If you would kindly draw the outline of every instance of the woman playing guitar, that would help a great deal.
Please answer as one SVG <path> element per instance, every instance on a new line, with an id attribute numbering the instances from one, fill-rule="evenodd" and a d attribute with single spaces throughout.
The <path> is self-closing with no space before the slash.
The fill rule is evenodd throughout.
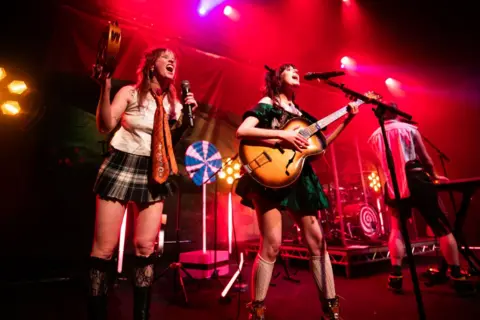
<path id="1" fill-rule="evenodd" d="M 307 160 L 298 179 L 288 187 L 271 189 L 264 187 L 247 174 L 240 179 L 236 191 L 242 198 L 242 203 L 256 210 L 261 237 L 260 248 L 252 270 L 252 280 L 251 301 L 249 305 L 250 319 L 264 319 L 264 302 L 281 242 L 282 231 L 280 210 L 288 210 L 302 230 L 302 234 L 310 252 L 312 269 L 316 285 L 320 293 L 320 297 L 325 319 L 339 319 L 339 301 L 335 291 L 332 267 L 318 219 L 318 211 L 328 207 L 328 202 L 317 177 Z M 264 96 L 256 106 L 244 114 L 244 120 L 237 130 L 237 139 L 259 140 L 259 142 L 280 148 L 291 149 L 301 152 L 308 148 L 308 139 L 296 130 L 279 130 L 285 123 L 294 117 L 301 117 L 313 123 L 317 120 L 304 111 L 301 111 L 295 103 L 295 90 L 300 86 L 298 70 L 291 64 L 284 64 L 277 71 L 267 67 Z M 326 145 L 331 144 L 358 112 L 358 108 L 352 105 L 346 118 L 326 139 Z"/>

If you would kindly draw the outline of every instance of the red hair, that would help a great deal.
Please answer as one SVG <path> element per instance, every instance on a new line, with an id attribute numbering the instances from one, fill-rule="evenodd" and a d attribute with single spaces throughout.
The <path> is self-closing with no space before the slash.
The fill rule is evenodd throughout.
<path id="1" fill-rule="evenodd" d="M 150 81 L 153 75 L 151 73 L 151 69 L 155 64 L 157 60 L 164 52 L 169 51 L 173 53 L 172 49 L 164 48 L 155 48 L 155 49 L 147 51 L 144 55 L 137 71 L 137 81 L 136 86 L 138 93 L 138 106 L 142 105 L 150 89 Z M 175 77 L 170 84 L 167 90 L 167 95 L 170 105 L 174 106 L 177 99 L 177 95 L 176 90 L 174 85 Z"/>

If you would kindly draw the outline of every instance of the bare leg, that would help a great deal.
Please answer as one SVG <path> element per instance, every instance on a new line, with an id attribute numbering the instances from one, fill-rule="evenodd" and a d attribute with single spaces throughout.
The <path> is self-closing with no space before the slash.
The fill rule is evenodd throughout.
<path id="1" fill-rule="evenodd" d="M 390 257 L 392 266 L 396 266 L 401 267 L 403 258 L 405 255 L 405 250 L 403 238 L 401 232 L 399 219 L 395 216 L 391 214 L 391 230 L 388 245 L 390 253 Z"/>
<path id="2" fill-rule="evenodd" d="M 107 260 L 110 260 L 117 245 L 119 240 L 120 229 L 126 207 L 126 203 L 102 199 L 97 196 L 97 203 L 95 227 L 95 231 L 91 256 Z"/>
<path id="3" fill-rule="evenodd" d="M 268 290 L 272 275 L 275 261 L 281 245 L 282 227 L 282 219 L 280 211 L 272 204 L 260 199 L 256 199 L 254 202 L 261 236 L 260 243 L 260 249 L 252 269 L 252 276 L 251 297 L 253 301 L 263 301 L 265 298 Z"/>
<path id="4" fill-rule="evenodd" d="M 312 270 L 319 293 L 320 299 L 322 302 L 326 299 L 334 299 L 336 296 L 334 281 L 333 271 L 325 240 L 320 225 L 316 216 L 301 216 L 293 214 L 298 222 L 310 253 L 311 259 Z"/>
<path id="5" fill-rule="evenodd" d="M 117 243 L 120 229 L 126 204 L 120 202 L 105 200 L 97 197 L 97 205 L 94 237 L 90 260 L 89 277 L 90 282 L 89 291 L 89 319 L 96 319 L 94 320 L 106 319 L 107 315 L 107 300 L 109 277 L 114 271 L 110 261 Z"/>
<path id="6" fill-rule="evenodd" d="M 145 204 L 137 205 L 138 213 L 135 222 L 134 242 L 136 257 L 135 256 L 134 279 L 134 320 L 144 320 L 149 319 L 149 315 L 151 288 L 154 278 L 154 255 L 153 257 L 155 243 L 160 229 L 164 203 L 162 202 L 158 202 L 151 204 Z"/>
<path id="7" fill-rule="evenodd" d="M 449 234 L 445 236 L 439 237 L 440 247 L 440 248 L 445 259 L 450 266 L 456 266 L 460 265 L 458 248 L 457 243 L 452 233 L 449 233 Z"/>
<path id="8" fill-rule="evenodd" d="M 313 213 L 306 215 L 299 213 L 291 212 L 291 214 L 297 222 L 302 231 L 302 235 L 307 245 L 310 255 L 310 259 L 313 276 L 318 290 L 319 297 L 322 307 L 324 313 L 322 319 L 339 319 L 340 315 L 339 304 L 339 300 L 336 295 L 333 271 L 323 232 L 317 218 L 317 213 Z"/>

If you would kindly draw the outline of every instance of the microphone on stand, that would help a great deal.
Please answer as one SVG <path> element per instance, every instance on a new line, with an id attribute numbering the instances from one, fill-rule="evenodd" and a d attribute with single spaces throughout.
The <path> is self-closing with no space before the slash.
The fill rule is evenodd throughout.
<path id="1" fill-rule="evenodd" d="M 330 72 L 309 72 L 304 75 L 304 79 L 308 81 L 318 79 L 325 80 L 334 77 L 345 75 L 345 72 L 343 71 L 332 71 Z"/>
<path id="2" fill-rule="evenodd" d="M 186 95 L 191 92 L 190 89 L 190 84 L 188 80 L 183 80 L 181 83 L 182 95 L 184 101 L 186 96 Z M 190 127 L 193 128 L 194 126 L 194 122 L 192 109 L 193 105 L 192 104 L 188 104 L 184 106 L 187 108 L 187 113 L 189 120 Z"/>

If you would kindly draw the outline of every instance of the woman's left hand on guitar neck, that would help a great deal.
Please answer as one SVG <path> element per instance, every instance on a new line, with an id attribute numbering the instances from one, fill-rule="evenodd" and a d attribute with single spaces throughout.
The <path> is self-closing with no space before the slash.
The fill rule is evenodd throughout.
<path id="1" fill-rule="evenodd" d="M 352 119 L 359 111 L 359 107 L 360 106 L 356 105 L 353 101 L 349 103 L 347 108 L 348 112 L 348 116 L 347 119 Z"/>

